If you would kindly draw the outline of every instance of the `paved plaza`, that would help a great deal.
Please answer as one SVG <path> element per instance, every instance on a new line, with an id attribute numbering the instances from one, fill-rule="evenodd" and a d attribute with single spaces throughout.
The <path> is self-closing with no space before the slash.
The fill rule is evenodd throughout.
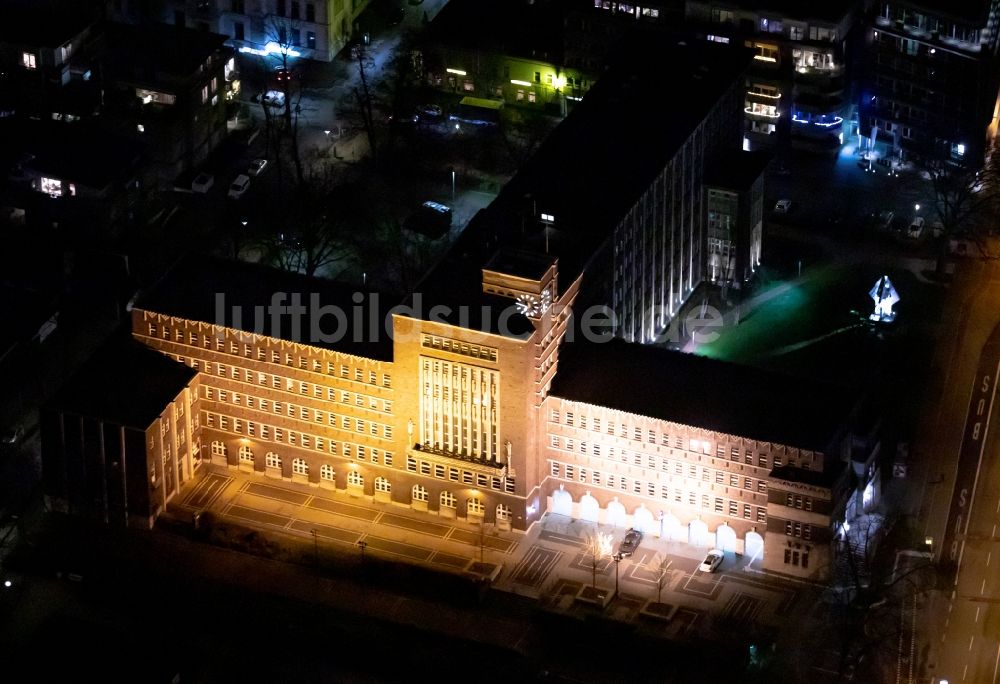
<path id="1" fill-rule="evenodd" d="M 611 556 L 593 560 L 586 541 L 596 531 L 611 533 L 616 550 L 626 530 L 548 513 L 527 532 L 497 530 L 491 523 L 481 525 L 412 510 L 407 504 L 372 502 L 371 497 L 357 498 L 344 492 L 266 478 L 207 463 L 202 474 L 170 507 L 174 516 L 190 520 L 193 514 L 210 511 L 229 524 L 253 528 L 279 541 L 285 534 L 307 540 L 334 554 L 374 553 L 377 557 L 473 576 L 490 575 L 494 589 L 537 600 L 543 608 L 585 619 L 599 609 L 579 597 L 594 586 L 609 600 L 602 612 L 605 617 L 640 624 L 653 635 L 676 637 L 775 631 L 796 611 L 808 612 L 816 593 L 814 586 L 769 575 L 759 569 L 760 561 L 728 552 L 719 572 L 705 574 L 697 569 L 707 549 L 646 534 L 636 553 L 616 564 Z"/>

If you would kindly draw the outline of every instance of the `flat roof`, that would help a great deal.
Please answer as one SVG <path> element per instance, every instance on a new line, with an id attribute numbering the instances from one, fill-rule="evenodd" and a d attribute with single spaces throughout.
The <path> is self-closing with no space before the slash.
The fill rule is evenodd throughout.
<path id="1" fill-rule="evenodd" d="M 826 469 L 822 471 L 805 469 L 787 465 L 773 468 L 768 475 L 771 480 L 777 479 L 805 484 L 817 487 L 831 488 L 846 465 L 838 462 L 839 466 Z"/>
<path id="2" fill-rule="evenodd" d="M 139 429 L 146 429 L 191 381 L 198 374 L 193 369 L 135 341 L 126 330 L 120 330 L 94 353 L 46 405 L 50 409 L 100 419 Z"/>
<path id="3" fill-rule="evenodd" d="M 0 41 L 15 45 L 55 48 L 65 44 L 99 20 L 102 4 L 96 0 L 4 0 L 0 5 Z"/>
<path id="4" fill-rule="evenodd" d="M 705 185 L 720 188 L 739 191 L 748 190 L 757 179 L 761 176 L 773 157 L 771 153 L 764 151 L 747 151 L 737 150 L 706 169 L 704 180 Z"/>
<path id="5" fill-rule="evenodd" d="M 556 261 L 555 257 L 531 252 L 508 250 L 498 251 L 484 266 L 484 270 L 505 274 L 536 281 L 540 280 Z"/>
<path id="6" fill-rule="evenodd" d="M 473 50 L 498 52 L 502 54 L 556 64 L 562 64 L 563 40 L 563 0 L 514 0 L 449 0 L 431 22 L 424 32 L 423 41 Z"/>
<path id="7" fill-rule="evenodd" d="M 151 24 L 137 25 L 109 22 L 104 27 L 104 43 L 98 55 L 109 78 L 146 83 L 166 83 L 185 79 L 196 73 L 199 67 L 217 52 L 232 53 L 224 44 L 228 37 L 224 35 L 170 24 Z"/>
<path id="8" fill-rule="evenodd" d="M 141 293 L 135 305 L 139 309 L 195 320 L 382 361 L 392 361 L 392 339 L 386 329 L 386 320 L 391 325 L 391 309 L 401 301 L 398 295 L 361 290 L 357 287 L 260 265 L 193 254 L 181 260 L 158 282 Z M 273 316 L 272 304 L 287 307 L 296 296 L 304 310 L 301 316 L 279 311 Z M 234 317 L 234 307 L 240 312 Z"/>
<path id="9" fill-rule="evenodd" d="M 625 342 L 617 339 L 604 343 L 581 341 L 562 344 L 551 394 L 566 399 L 732 435 L 805 449 L 825 451 L 850 420 L 861 397 L 857 390 L 820 383 L 747 366 L 733 364 L 652 346 Z"/>
<path id="10" fill-rule="evenodd" d="M 6 130 L 13 147 L 31 156 L 25 159 L 25 166 L 45 175 L 99 189 L 115 181 L 128 179 L 141 158 L 139 144 L 110 133 L 86 121 L 67 124 L 63 122 L 46 120 L 41 121 L 12 119 L 8 121 L 0 120 L 0 138 Z"/>
<path id="11" fill-rule="evenodd" d="M 630 52 L 622 55 L 568 116 L 561 122 L 488 207 L 478 213 L 437 265 L 416 288 L 428 302 L 446 301 L 478 307 L 483 267 L 500 248 L 533 252 L 559 259 L 559 280 L 565 287 L 574 281 L 613 233 L 614 229 L 730 86 L 738 82 L 753 57 L 743 48 L 659 38 L 631 41 Z M 684 107 L 660 107 L 649 93 L 661 91 L 683 93 Z M 555 217 L 552 226 L 543 226 L 538 217 L 543 212 Z"/>

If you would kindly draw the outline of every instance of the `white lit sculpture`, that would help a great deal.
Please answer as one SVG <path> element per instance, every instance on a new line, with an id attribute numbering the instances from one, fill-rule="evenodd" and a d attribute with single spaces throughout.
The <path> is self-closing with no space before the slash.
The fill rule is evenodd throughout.
<path id="1" fill-rule="evenodd" d="M 874 285 L 869 294 L 875 304 L 874 312 L 869 316 L 870 320 L 880 322 L 892 322 L 896 315 L 892 308 L 900 299 L 898 294 L 891 282 L 888 276 L 882 276 Z"/>

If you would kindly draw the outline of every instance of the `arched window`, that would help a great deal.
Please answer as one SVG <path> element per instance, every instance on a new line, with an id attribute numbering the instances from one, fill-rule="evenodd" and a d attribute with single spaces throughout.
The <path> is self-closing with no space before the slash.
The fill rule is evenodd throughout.
<path id="1" fill-rule="evenodd" d="M 374 485 L 375 491 L 386 493 L 389 493 L 391 490 L 391 485 L 388 479 L 381 477 L 375 478 Z"/>
<path id="2" fill-rule="evenodd" d="M 503 504 L 499 504 L 496 509 L 496 517 L 497 521 L 509 521 L 511 516 L 511 510 L 509 506 Z"/>
<path id="3" fill-rule="evenodd" d="M 239 449 L 239 461 L 244 463 L 248 463 L 252 464 L 254 461 L 254 455 L 251 448 L 246 445 L 241 445 Z"/>
<path id="4" fill-rule="evenodd" d="M 328 481 L 335 481 L 335 473 L 332 465 L 328 464 L 323 464 L 320 468 L 320 479 Z"/>
<path id="5" fill-rule="evenodd" d="M 279 455 L 273 452 L 267 452 L 266 457 L 266 466 L 272 468 L 282 468 L 282 461 Z"/>
<path id="6" fill-rule="evenodd" d="M 348 474 L 347 481 L 348 485 L 360 487 L 364 485 L 364 479 L 361 473 L 356 470 L 351 470 Z"/>
<path id="7" fill-rule="evenodd" d="M 456 508 L 456 499 L 453 493 L 446 490 L 441 492 L 440 497 L 440 506 L 448 508 Z"/>
<path id="8" fill-rule="evenodd" d="M 485 508 L 483 502 L 479 499 L 474 497 L 467 500 L 467 513 L 470 515 L 483 516 Z"/>
<path id="9" fill-rule="evenodd" d="M 226 446 L 223 442 L 219 441 L 213 441 L 211 444 L 211 452 L 212 456 L 227 456 L 227 450 Z"/>
<path id="10" fill-rule="evenodd" d="M 309 468 L 307 463 L 304 459 L 296 458 L 292 460 L 292 470 L 294 474 L 303 475 L 308 475 Z"/>
<path id="11" fill-rule="evenodd" d="M 428 490 L 421 485 L 417 484 L 412 487 L 412 497 L 413 501 L 424 502 L 428 502 Z"/>

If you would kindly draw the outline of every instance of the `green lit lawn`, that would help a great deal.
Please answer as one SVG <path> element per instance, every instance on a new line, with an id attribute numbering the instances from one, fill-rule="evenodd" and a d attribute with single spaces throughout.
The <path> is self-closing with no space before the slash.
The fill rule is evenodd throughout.
<path id="1" fill-rule="evenodd" d="M 873 306 L 867 292 L 886 270 L 864 264 L 814 264 L 803 270 L 802 278 L 774 284 L 754 295 L 775 295 L 748 312 L 744 303 L 744 315 L 738 326 L 728 324 L 717 331 L 721 334 L 713 343 L 699 345 L 695 353 L 723 360 L 766 367 L 790 373 L 822 378 L 832 382 L 866 385 L 876 381 L 885 389 L 892 387 L 906 391 L 911 379 L 921 376 L 920 369 L 929 363 L 933 345 L 934 325 L 939 318 L 942 290 L 904 269 L 889 269 L 888 273 L 902 299 L 896 307 L 897 321 L 889 327 L 875 329 L 860 321 L 851 309 L 869 314 Z"/>

